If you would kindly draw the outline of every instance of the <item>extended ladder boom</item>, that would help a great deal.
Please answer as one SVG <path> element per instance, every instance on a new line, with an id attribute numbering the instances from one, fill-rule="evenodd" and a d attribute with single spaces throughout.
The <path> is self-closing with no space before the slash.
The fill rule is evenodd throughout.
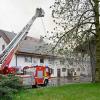
<path id="1" fill-rule="evenodd" d="M 25 24 L 27 25 L 20 31 L 18 35 L 16 35 L 13 39 L 8 45 L 0 54 L 0 61 L 1 67 L 9 66 L 9 64 L 15 51 L 15 49 L 20 42 L 20 41 L 24 39 L 28 33 L 28 32 L 30 29 L 30 28 L 37 17 L 44 17 L 44 12 L 41 8 L 37 8 L 36 11 L 35 15 L 34 15 L 28 23 L 29 24 Z"/>

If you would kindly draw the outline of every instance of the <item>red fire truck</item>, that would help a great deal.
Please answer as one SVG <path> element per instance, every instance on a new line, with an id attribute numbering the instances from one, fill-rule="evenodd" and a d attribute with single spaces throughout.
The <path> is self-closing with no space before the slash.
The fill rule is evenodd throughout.
<path id="1" fill-rule="evenodd" d="M 38 85 L 42 86 L 46 86 L 49 82 L 50 78 L 50 73 L 51 75 L 50 71 L 51 72 L 49 67 L 45 66 L 34 66 L 28 67 L 30 66 L 25 66 L 23 69 L 23 74 L 21 75 L 16 75 L 18 76 L 23 80 L 22 83 L 24 85 L 32 85 L 32 87 L 36 87 Z"/>
<path id="2" fill-rule="evenodd" d="M 17 49 L 18 45 L 20 42 L 21 41 L 27 36 L 28 32 L 30 29 L 33 23 L 37 17 L 44 17 L 44 13 L 43 9 L 39 8 L 37 8 L 36 11 L 35 15 L 31 18 L 31 19 L 26 25 L 14 38 L 8 45 L 0 54 L 0 73 L 3 74 L 9 74 L 11 73 L 16 74 L 16 68 L 13 68 L 9 66 L 11 60 L 13 56 Z M 48 82 L 50 78 L 50 69 L 49 67 L 41 66 L 27 67 L 29 66 L 23 68 L 23 74 L 16 75 L 19 76 L 21 78 L 23 85 L 31 85 L 33 86 L 36 85 L 34 86 L 39 85 L 47 85 Z"/>
<path id="3" fill-rule="evenodd" d="M 41 86 L 45 86 L 49 83 L 50 77 L 51 72 L 50 74 L 51 71 L 50 68 L 46 66 L 34 66 L 28 67 L 30 66 L 25 66 L 23 69 L 23 74 L 21 75 L 16 75 L 19 76 L 21 78 L 23 86 L 24 85 L 32 85 L 32 87 L 36 87 L 37 85 Z"/>

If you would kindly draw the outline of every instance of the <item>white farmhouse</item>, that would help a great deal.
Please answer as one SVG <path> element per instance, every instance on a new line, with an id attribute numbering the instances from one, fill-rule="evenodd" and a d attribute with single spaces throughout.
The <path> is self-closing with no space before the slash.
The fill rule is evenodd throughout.
<path id="1" fill-rule="evenodd" d="M 33 37 L 28 36 L 23 40 L 22 40 L 20 44 L 19 44 L 15 53 L 13 56 L 12 60 L 11 61 L 10 66 L 16 67 L 21 69 L 25 66 L 29 66 L 42 65 L 50 66 L 48 67 L 52 68 L 52 77 L 60 77 L 71 76 L 69 75 L 74 76 L 76 72 L 78 76 L 82 75 L 90 75 L 91 73 L 90 57 L 87 55 L 83 57 L 85 58 L 81 59 L 82 58 L 80 54 L 78 54 L 76 58 L 73 54 L 73 56 L 61 57 L 57 55 L 56 55 L 52 52 L 50 51 L 52 47 L 51 45 L 44 42 L 42 38 L 38 39 Z M 0 52 L 6 47 L 15 36 L 16 35 L 15 33 L 2 30 L 0 30 Z"/>
<path id="2" fill-rule="evenodd" d="M 23 68 L 25 66 L 39 65 L 43 64 L 42 65 L 50 66 L 48 67 L 52 68 L 52 77 L 63 77 L 68 75 L 67 72 L 67 68 L 68 70 L 67 65 L 69 64 L 64 65 L 63 63 L 62 65 L 62 58 L 57 56 L 52 53 L 54 52 L 48 52 L 46 51 L 50 51 L 51 47 L 51 45 L 48 45 L 48 44 L 44 42 L 42 38 L 38 39 L 35 39 L 37 38 L 27 36 L 24 40 L 22 40 L 20 44 L 19 44 L 15 53 L 13 56 L 12 60 L 11 61 L 10 66 L 21 68 Z M 15 36 L 16 35 L 15 33 L 2 30 L 0 30 L 0 52 L 6 47 Z"/>

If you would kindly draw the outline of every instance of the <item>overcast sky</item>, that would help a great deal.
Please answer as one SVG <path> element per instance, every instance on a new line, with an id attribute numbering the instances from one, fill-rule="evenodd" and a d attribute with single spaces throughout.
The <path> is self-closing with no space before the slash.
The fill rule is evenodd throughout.
<path id="1" fill-rule="evenodd" d="M 46 31 L 48 31 L 49 29 L 49 31 L 53 29 L 53 27 L 54 23 L 52 22 L 51 11 L 50 7 L 54 2 L 54 0 L 0 0 L 0 29 L 6 30 L 9 31 L 15 31 L 13 32 L 18 33 L 27 23 L 30 19 L 35 13 L 35 9 L 38 7 L 40 7 L 44 9 L 45 13 L 45 17 L 42 18 L 45 26 Z M 39 19 L 36 19 L 31 28 L 28 35 L 39 38 L 41 34 L 42 35 L 46 35 L 44 34 L 48 35 L 45 31 L 42 23 L 41 18 L 37 18 Z"/>

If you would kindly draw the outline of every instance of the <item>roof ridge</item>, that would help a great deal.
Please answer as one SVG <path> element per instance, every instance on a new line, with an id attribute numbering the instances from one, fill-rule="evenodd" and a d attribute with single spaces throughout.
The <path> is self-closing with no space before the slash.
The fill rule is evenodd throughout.
<path id="1" fill-rule="evenodd" d="M 1 31 L 4 33 L 5 33 L 5 35 L 9 38 L 10 42 L 14 37 L 16 34 L 17 36 L 17 33 L 9 31 L 8 31 L 1 29 L 0 30 Z M 30 36 L 26 36 L 26 39 L 29 40 L 37 41 L 37 43 L 40 39 Z"/>

